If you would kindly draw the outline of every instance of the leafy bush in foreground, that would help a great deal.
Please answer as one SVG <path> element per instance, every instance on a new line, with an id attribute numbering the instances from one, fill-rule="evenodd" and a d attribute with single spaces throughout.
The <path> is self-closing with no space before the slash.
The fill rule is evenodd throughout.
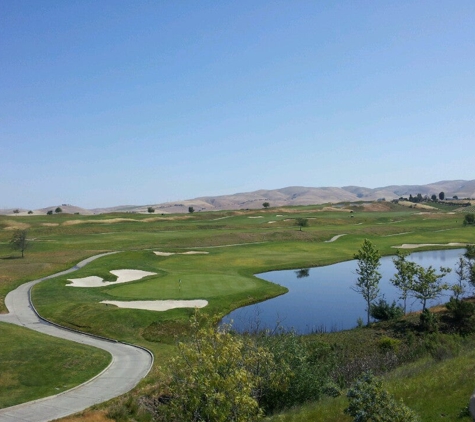
<path id="1" fill-rule="evenodd" d="M 382 382 L 370 373 L 366 373 L 356 381 L 355 385 L 348 391 L 347 396 L 349 400 L 349 406 L 344 412 L 354 417 L 353 422 L 418 422 L 419 419 L 415 413 L 401 402 L 397 401 L 386 391 L 382 387 Z"/>

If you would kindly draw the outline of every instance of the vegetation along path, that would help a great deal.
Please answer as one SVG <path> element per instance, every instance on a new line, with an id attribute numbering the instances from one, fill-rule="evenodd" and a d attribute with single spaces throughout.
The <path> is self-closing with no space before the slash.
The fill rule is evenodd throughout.
<path id="1" fill-rule="evenodd" d="M 82 261 L 71 269 L 40 279 L 23 284 L 6 296 L 6 305 L 10 313 L 5 315 L 0 315 L 0 321 L 16 324 L 46 334 L 103 349 L 112 354 L 112 363 L 98 375 L 85 383 L 77 387 L 57 395 L 0 410 L 0 421 L 31 421 L 37 422 L 54 420 L 83 410 L 93 405 L 121 395 L 132 389 L 149 371 L 153 362 L 153 357 L 151 353 L 141 348 L 61 328 L 40 318 L 31 303 L 29 297 L 32 286 L 46 279 L 69 273 L 83 267 L 95 259 L 108 254 L 100 254 Z"/>

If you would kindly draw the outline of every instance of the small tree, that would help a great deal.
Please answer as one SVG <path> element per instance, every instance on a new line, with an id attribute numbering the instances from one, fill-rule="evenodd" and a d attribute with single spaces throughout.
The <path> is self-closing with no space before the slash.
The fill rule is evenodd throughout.
<path id="1" fill-rule="evenodd" d="M 149 206 L 147 210 L 148 212 L 149 213 L 154 213 L 155 211 L 155 209 L 154 208 L 150 206 L 150 208 Z"/>
<path id="2" fill-rule="evenodd" d="M 439 198 L 441 201 L 445 199 L 445 194 L 443 191 L 439 193 Z"/>
<path id="3" fill-rule="evenodd" d="M 358 260 L 358 267 L 356 271 L 358 275 L 355 287 L 351 288 L 356 292 L 361 294 L 366 302 L 367 320 L 367 325 L 370 325 L 370 311 L 372 302 L 377 298 L 379 291 L 379 282 L 381 278 L 381 274 L 377 270 L 380 265 L 380 255 L 378 251 L 368 239 L 365 239 L 358 253 L 354 255 L 354 258 Z"/>
<path id="4" fill-rule="evenodd" d="M 188 207 L 188 211 L 189 213 L 193 213 L 195 211 L 193 206 L 189 206 L 191 207 Z"/>
<path id="5" fill-rule="evenodd" d="M 466 291 L 466 281 L 469 277 L 468 270 L 468 264 L 464 257 L 460 257 L 458 263 L 456 267 L 455 272 L 457 276 L 457 280 L 455 284 L 450 287 L 453 293 L 453 297 L 457 300 L 465 295 Z"/>
<path id="6" fill-rule="evenodd" d="M 437 200 L 437 196 L 434 194 L 431 195 L 431 200 L 434 202 L 438 201 Z"/>
<path id="7" fill-rule="evenodd" d="M 29 209 L 28 214 L 33 214 L 33 212 L 34 211 L 30 210 Z"/>
<path id="8" fill-rule="evenodd" d="M 266 207 L 266 209 L 270 207 L 270 203 L 269 202 L 265 202 L 262 204 L 265 209 Z"/>
<path id="9" fill-rule="evenodd" d="M 14 208 L 13 213 L 16 214 L 20 213 L 20 210 L 19 209 L 15 209 Z"/>
<path id="10" fill-rule="evenodd" d="M 23 259 L 24 255 L 24 252 L 27 248 L 29 245 L 29 243 L 27 239 L 27 231 L 25 230 L 15 230 L 12 237 L 10 241 L 10 245 L 13 250 L 17 250 L 21 251 L 22 257 Z"/>
<path id="11" fill-rule="evenodd" d="M 436 269 L 430 266 L 426 269 L 423 267 L 415 264 L 416 270 L 414 283 L 412 283 L 411 290 L 413 296 L 417 299 L 421 301 L 423 312 L 426 308 L 426 304 L 427 300 L 437 299 L 441 295 L 443 291 L 449 288 L 448 284 L 442 282 L 442 278 L 446 276 L 452 270 L 449 268 L 440 267 L 440 274 L 436 274 Z"/>
<path id="12" fill-rule="evenodd" d="M 469 225 L 474 225 L 475 223 L 475 214 L 471 213 L 469 213 L 465 215 L 463 223 L 464 226 Z"/>
<path id="13" fill-rule="evenodd" d="M 59 207 L 58 206 L 55 210 L 55 213 L 61 213 L 62 211 L 63 210 Z"/>
<path id="14" fill-rule="evenodd" d="M 468 282 L 474 287 L 475 287 L 475 245 L 467 245 L 466 248 L 466 252 L 465 252 L 463 257 L 465 261 L 466 265 L 466 274 Z"/>
<path id="15" fill-rule="evenodd" d="M 302 231 L 302 227 L 307 227 L 308 225 L 308 219 L 304 218 L 297 218 L 296 221 L 297 226 L 299 226 L 300 230 L 301 231 Z"/>
<path id="16" fill-rule="evenodd" d="M 50 209 L 49 212 L 48 210 L 46 214 L 48 215 L 52 215 L 53 213 L 52 209 L 51 211 Z"/>
<path id="17" fill-rule="evenodd" d="M 396 258 L 393 258 L 393 262 L 397 271 L 397 272 L 391 280 L 389 281 L 402 292 L 400 297 L 403 301 L 403 305 L 404 315 L 406 314 L 407 308 L 407 299 L 413 283 L 416 270 L 414 263 L 406 260 L 408 254 L 399 250 L 398 249 Z"/>

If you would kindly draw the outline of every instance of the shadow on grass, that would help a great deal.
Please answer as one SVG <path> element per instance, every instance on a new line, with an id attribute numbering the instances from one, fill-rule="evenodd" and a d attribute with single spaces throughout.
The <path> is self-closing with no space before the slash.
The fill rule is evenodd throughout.
<path id="1" fill-rule="evenodd" d="M 9 256 L 5 257 L 0 257 L 0 259 L 5 260 L 17 259 L 21 259 L 24 257 L 18 256 Z"/>

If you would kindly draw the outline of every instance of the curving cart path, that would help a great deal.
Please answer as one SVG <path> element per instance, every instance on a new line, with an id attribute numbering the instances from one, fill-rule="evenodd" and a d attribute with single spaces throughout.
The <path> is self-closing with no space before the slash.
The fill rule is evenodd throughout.
<path id="1" fill-rule="evenodd" d="M 0 315 L 0 322 L 8 322 L 29 328 L 42 333 L 84 344 L 100 348 L 109 352 L 112 356 L 112 360 L 109 366 L 94 378 L 74 388 L 59 394 L 8 408 L 0 409 L 0 421 L 11 422 L 45 422 L 64 417 L 83 410 L 93 405 L 121 395 L 131 390 L 150 371 L 153 361 L 153 355 L 145 349 L 122 343 L 70 330 L 53 324 L 39 317 L 30 300 L 30 290 L 32 286 L 44 280 L 76 271 L 95 259 L 116 252 L 111 252 L 94 256 L 82 261 L 71 269 L 46 277 L 23 284 L 6 296 L 5 302 L 10 314 Z"/>

